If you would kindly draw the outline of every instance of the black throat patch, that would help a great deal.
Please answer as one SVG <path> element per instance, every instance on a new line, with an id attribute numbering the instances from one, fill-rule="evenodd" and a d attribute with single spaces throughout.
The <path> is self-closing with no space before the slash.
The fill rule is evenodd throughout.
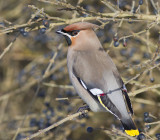
<path id="1" fill-rule="evenodd" d="M 80 30 L 66 31 L 64 29 L 60 30 L 64 33 L 68 34 L 69 35 L 73 37 L 77 35 L 80 31 Z M 66 35 L 64 34 L 64 36 L 67 42 L 67 43 L 69 47 L 72 43 L 71 39 Z"/>
<path id="2" fill-rule="evenodd" d="M 67 43 L 69 47 L 72 43 L 70 38 L 66 35 L 64 35 L 65 38 L 67 42 Z"/>

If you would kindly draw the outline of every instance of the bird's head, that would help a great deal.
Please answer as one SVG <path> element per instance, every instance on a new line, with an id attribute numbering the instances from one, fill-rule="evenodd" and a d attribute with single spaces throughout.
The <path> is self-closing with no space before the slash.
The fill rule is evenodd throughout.
<path id="1" fill-rule="evenodd" d="M 98 38 L 97 37 L 93 30 L 99 28 L 99 26 L 91 23 L 85 22 L 78 22 L 80 23 L 75 23 L 67 26 L 64 28 L 60 30 L 56 31 L 56 33 L 61 34 L 64 36 L 67 42 L 68 46 L 72 47 L 76 49 L 76 48 L 80 48 L 83 49 L 87 44 L 89 45 L 90 43 L 94 43 L 95 39 L 97 41 Z M 98 41 L 99 43 L 99 40 Z"/>

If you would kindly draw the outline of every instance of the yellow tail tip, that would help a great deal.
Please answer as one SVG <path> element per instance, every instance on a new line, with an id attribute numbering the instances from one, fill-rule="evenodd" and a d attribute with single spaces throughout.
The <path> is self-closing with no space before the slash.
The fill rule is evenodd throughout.
<path id="1" fill-rule="evenodd" d="M 139 135 L 139 133 L 138 129 L 134 130 L 125 130 L 126 133 L 130 136 L 134 136 Z"/>

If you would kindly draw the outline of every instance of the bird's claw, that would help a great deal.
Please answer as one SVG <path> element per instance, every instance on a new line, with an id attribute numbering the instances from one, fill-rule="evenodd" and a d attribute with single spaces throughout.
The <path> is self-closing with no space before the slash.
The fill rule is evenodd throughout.
<path id="1" fill-rule="evenodd" d="M 79 117 L 81 119 L 89 116 L 88 115 L 85 111 L 86 110 L 90 111 L 88 110 L 90 110 L 89 106 L 82 106 L 84 107 L 80 107 L 77 111 L 78 112 L 82 112 L 81 116 L 80 114 Z"/>

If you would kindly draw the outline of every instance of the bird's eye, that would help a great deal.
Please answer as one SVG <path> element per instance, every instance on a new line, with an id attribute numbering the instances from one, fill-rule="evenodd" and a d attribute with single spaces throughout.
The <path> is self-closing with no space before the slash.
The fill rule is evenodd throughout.
<path id="1" fill-rule="evenodd" d="M 79 30 L 74 30 L 76 31 L 72 31 L 71 35 L 74 36 L 78 34 Z"/>

